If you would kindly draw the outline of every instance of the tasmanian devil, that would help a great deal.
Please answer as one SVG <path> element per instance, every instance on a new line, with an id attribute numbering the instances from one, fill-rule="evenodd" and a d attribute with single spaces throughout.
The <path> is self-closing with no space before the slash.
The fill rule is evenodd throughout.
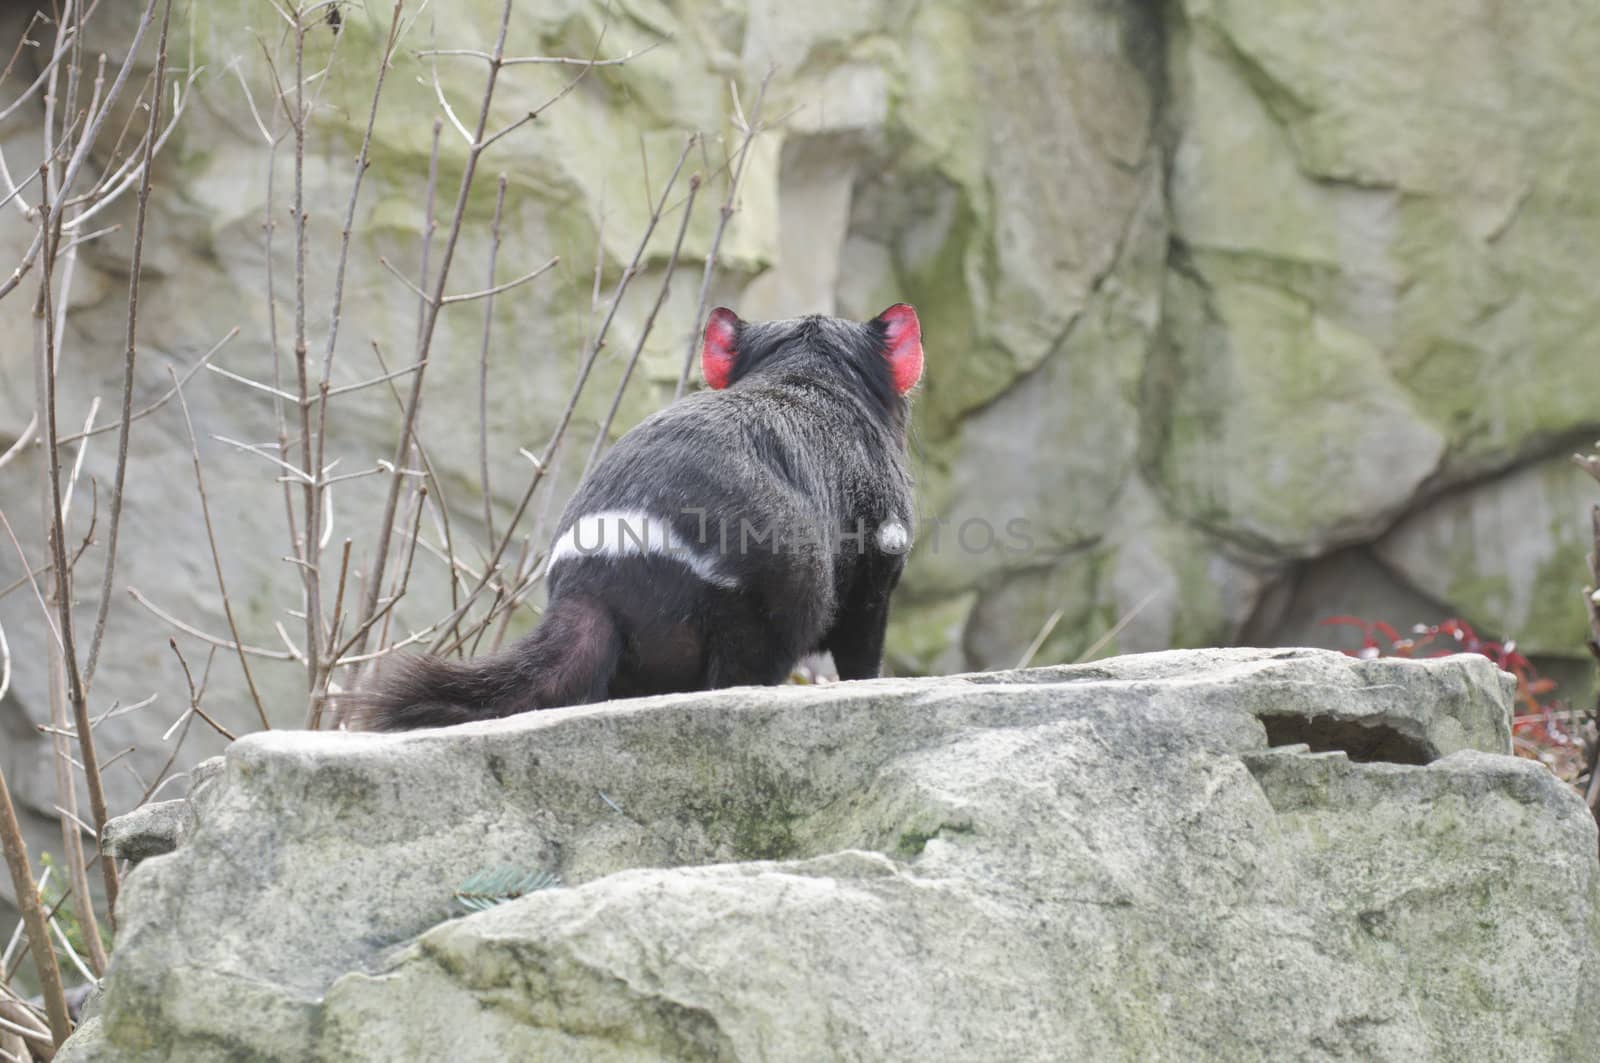
<path id="1" fill-rule="evenodd" d="M 350 699 L 363 725 L 380 731 L 435 726 L 615 698 L 781 681 L 808 652 L 830 651 L 842 679 L 875 677 L 880 669 L 889 597 L 901 575 L 912 524 L 911 481 L 904 464 L 907 397 L 922 373 L 921 329 L 914 308 L 898 303 L 865 324 L 823 316 L 747 323 L 725 307 L 711 312 L 703 337 L 702 368 L 711 390 L 686 397 L 649 418 L 620 438 L 579 487 L 562 517 L 547 565 L 548 606 L 536 630 L 504 652 L 463 662 L 418 656 L 397 660 L 372 688 Z"/>

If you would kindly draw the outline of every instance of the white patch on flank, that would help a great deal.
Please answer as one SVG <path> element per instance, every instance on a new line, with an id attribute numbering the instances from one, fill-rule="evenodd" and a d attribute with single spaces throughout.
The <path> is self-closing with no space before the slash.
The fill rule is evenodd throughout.
<path id="1" fill-rule="evenodd" d="M 697 551 L 694 546 L 682 539 L 667 520 L 641 511 L 609 510 L 582 516 L 554 543 L 547 568 L 551 569 L 566 560 L 587 557 L 662 556 L 681 562 L 705 582 L 731 589 L 737 587 L 737 580 L 718 571 L 713 559 Z"/>
<path id="2" fill-rule="evenodd" d="M 876 541 L 880 552 L 892 554 L 904 554 L 909 547 L 910 537 L 905 525 L 897 519 L 892 518 L 880 526 L 876 534 Z"/>

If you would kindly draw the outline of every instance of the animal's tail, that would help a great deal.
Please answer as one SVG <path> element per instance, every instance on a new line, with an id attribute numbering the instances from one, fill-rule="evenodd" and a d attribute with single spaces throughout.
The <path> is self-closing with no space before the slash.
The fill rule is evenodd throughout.
<path id="1" fill-rule="evenodd" d="M 371 688 L 340 697 L 346 718 L 360 730 L 397 731 L 497 718 L 528 711 L 605 700 L 621 656 L 624 641 L 613 617 L 601 603 L 589 597 L 562 598 L 549 606 L 540 625 L 528 636 L 502 653 L 461 661 L 429 656 L 402 657 L 392 661 Z"/>

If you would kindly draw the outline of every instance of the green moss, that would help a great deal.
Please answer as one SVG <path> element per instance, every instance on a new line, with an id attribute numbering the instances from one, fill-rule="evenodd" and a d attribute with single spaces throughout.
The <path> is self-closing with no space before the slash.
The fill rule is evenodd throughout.
<path id="1" fill-rule="evenodd" d="M 1563 526 L 1550 529 L 1548 534 L 1558 544 L 1552 554 L 1538 568 L 1533 582 L 1529 612 L 1521 631 L 1513 633 L 1522 647 L 1550 653 L 1581 654 L 1590 632 L 1582 596 L 1588 572 L 1585 548 L 1575 540 L 1571 529 Z"/>
<path id="2" fill-rule="evenodd" d="M 793 827 L 803 817 L 781 805 L 760 805 L 732 819 L 733 840 L 740 859 L 769 860 L 782 860 L 797 855 L 799 848 L 794 838 Z"/>
<path id="3" fill-rule="evenodd" d="M 977 832 L 971 823 L 941 823 L 927 831 L 915 829 L 908 830 L 900 834 L 895 844 L 894 855 L 904 859 L 914 858 L 923 852 L 928 842 L 943 835 L 972 835 Z"/>
<path id="4" fill-rule="evenodd" d="M 916 428 L 927 438 L 949 439 L 962 415 L 993 400 L 1014 381 L 1020 370 L 1009 354 L 981 333 L 973 309 L 972 278 L 968 276 L 969 259 L 980 251 L 983 238 L 970 203 L 959 196 L 947 236 L 934 252 L 913 262 L 900 254 L 895 264 L 904 284 L 905 297 L 918 306 L 925 336 L 937 336 L 940 350 L 959 353 L 927 376 L 915 407 Z"/>
<path id="5" fill-rule="evenodd" d="M 801 846 L 795 835 L 809 805 L 802 801 L 797 782 L 776 775 L 766 766 L 745 762 L 732 766 L 719 764 L 703 761 L 695 771 L 705 781 L 696 787 L 696 792 L 708 795 L 704 801 L 684 809 L 687 816 L 700 823 L 712 838 L 731 847 L 737 860 L 785 860 L 800 854 Z"/>

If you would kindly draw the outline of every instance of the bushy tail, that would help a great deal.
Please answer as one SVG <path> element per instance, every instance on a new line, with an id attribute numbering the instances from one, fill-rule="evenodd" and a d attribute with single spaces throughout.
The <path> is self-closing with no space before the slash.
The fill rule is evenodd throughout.
<path id="1" fill-rule="evenodd" d="M 340 697 L 346 717 L 358 730 L 397 731 L 497 718 L 528 711 L 604 700 L 622 654 L 622 638 L 613 618 L 600 602 L 584 597 L 570 597 L 553 602 L 536 630 L 506 651 L 462 662 L 430 656 L 401 657 L 390 662 L 371 688 Z"/>

